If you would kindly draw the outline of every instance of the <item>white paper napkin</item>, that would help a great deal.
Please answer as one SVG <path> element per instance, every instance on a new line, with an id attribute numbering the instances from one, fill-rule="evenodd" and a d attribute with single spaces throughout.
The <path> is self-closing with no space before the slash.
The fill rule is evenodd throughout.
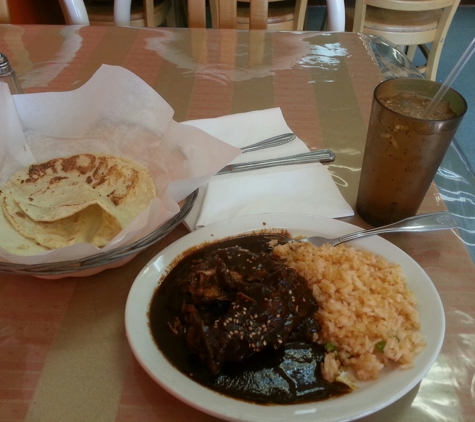
<path id="1" fill-rule="evenodd" d="M 231 174 L 217 175 L 201 188 L 195 205 L 185 221 L 191 231 L 218 222 L 240 216 L 273 212 L 291 212 L 337 218 L 354 215 L 353 210 L 342 196 L 327 167 L 319 163 L 274 167 Z M 201 129 L 231 145 L 241 147 L 284 133 L 293 132 L 287 125 L 279 108 L 237 114 L 218 118 L 184 122 Z M 234 163 L 281 157 L 310 151 L 304 142 L 298 139 L 281 146 L 243 154 L 236 158 Z"/>

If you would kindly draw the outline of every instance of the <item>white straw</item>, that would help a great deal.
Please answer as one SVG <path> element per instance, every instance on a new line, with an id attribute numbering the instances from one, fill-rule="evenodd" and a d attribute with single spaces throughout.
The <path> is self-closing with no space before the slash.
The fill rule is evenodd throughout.
<path id="1" fill-rule="evenodd" d="M 471 56 L 475 51 L 475 38 L 474 38 L 450 73 L 437 92 L 426 109 L 423 113 L 421 117 L 426 119 L 433 112 L 452 84 L 462 70 L 465 65 L 469 60 Z"/>

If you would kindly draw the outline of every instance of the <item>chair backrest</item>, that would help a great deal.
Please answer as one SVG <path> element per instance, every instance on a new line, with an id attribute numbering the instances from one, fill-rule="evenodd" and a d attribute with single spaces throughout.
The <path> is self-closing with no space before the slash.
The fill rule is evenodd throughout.
<path id="1" fill-rule="evenodd" d="M 286 0 L 240 0 L 240 2 L 236 0 L 209 0 L 212 23 L 213 28 L 220 29 L 238 29 L 238 3 L 245 3 L 249 3 L 249 23 L 246 29 L 268 29 L 269 9 L 273 7 L 272 3 L 282 2 Z M 188 26 L 192 28 L 206 28 L 206 17 L 205 0 L 188 1 Z M 303 28 L 308 0 L 296 0 L 295 4 L 292 8 L 292 26 L 287 29 L 300 30 L 304 29 Z"/>
<path id="2" fill-rule="evenodd" d="M 10 14 L 8 4 L 8 0 L 0 0 L 0 24 L 6 24 L 10 23 Z"/>
<path id="3" fill-rule="evenodd" d="M 326 27 L 329 32 L 330 31 L 345 32 L 345 4 L 344 0 L 326 0 L 326 6 L 327 10 L 326 20 L 327 18 Z"/>
<path id="4" fill-rule="evenodd" d="M 66 22 L 69 25 L 88 25 L 90 24 L 86 8 L 83 0 L 59 0 L 60 5 Z"/>
<path id="5" fill-rule="evenodd" d="M 412 58 L 417 45 L 421 46 L 428 63 L 424 69 L 426 78 L 434 80 L 436 73 L 441 52 L 445 38 L 460 0 L 356 0 L 354 12 L 353 31 L 368 34 L 379 35 L 399 46 L 409 46 L 411 52 L 408 57 Z M 425 45 L 429 43 L 433 43 L 429 51 Z"/>
<path id="6" fill-rule="evenodd" d="M 120 26 L 130 26 L 131 20 L 131 6 L 132 0 L 114 0 L 114 21 L 115 25 Z M 151 12 L 153 18 L 153 10 L 154 6 L 153 4 L 153 0 L 148 0 L 149 4 L 151 1 Z M 146 5 L 150 7 L 150 4 Z M 145 5 L 145 0 L 144 3 Z"/>
<path id="7" fill-rule="evenodd" d="M 171 7 L 171 0 L 163 0 L 160 5 L 156 10 L 154 0 L 143 0 L 142 16 L 136 19 L 136 22 L 133 21 L 133 17 L 131 16 L 132 0 L 114 0 L 114 24 L 117 26 L 139 26 L 154 27 L 166 20 L 165 19 Z"/>
<path id="8" fill-rule="evenodd" d="M 65 19 L 68 24 L 84 25 L 88 25 L 91 23 L 84 0 L 59 0 Z M 113 12 L 113 16 L 110 17 L 110 24 L 113 24 L 117 26 L 131 26 L 131 12 L 132 0 L 114 0 Z M 147 26 L 151 27 L 155 26 L 155 7 L 154 0 L 143 0 L 143 17 L 140 23 L 135 24 L 139 26 Z M 171 1 L 168 0 L 163 8 L 163 14 L 166 15 L 171 5 Z"/>

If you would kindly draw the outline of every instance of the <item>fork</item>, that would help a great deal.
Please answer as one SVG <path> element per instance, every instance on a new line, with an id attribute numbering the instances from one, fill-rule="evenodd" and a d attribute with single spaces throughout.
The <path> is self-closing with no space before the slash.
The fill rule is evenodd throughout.
<path id="1" fill-rule="evenodd" d="M 317 236 L 313 236 L 304 238 L 288 239 L 288 241 L 309 242 L 316 246 L 321 246 L 325 244 L 329 244 L 335 246 L 341 243 L 357 239 L 368 236 L 376 235 L 393 232 L 422 232 L 449 229 L 457 228 L 457 224 L 452 214 L 448 212 L 436 212 L 434 213 L 424 214 L 404 219 L 395 223 L 380 227 L 366 230 L 359 231 L 336 238 L 330 239 Z"/>
<path id="2" fill-rule="evenodd" d="M 241 148 L 241 151 L 244 153 L 258 150 L 282 145 L 292 141 L 296 138 L 296 135 L 292 133 L 287 133 L 279 135 L 267 139 Z"/>

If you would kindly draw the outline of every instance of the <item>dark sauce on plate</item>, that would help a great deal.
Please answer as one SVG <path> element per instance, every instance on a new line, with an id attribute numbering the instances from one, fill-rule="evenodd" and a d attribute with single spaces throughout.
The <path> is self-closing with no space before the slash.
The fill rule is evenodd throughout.
<path id="1" fill-rule="evenodd" d="M 321 378 L 320 365 L 325 355 L 325 349 L 311 341 L 312 334 L 320 329 L 312 314 L 318 305 L 301 278 L 293 270 L 286 268 L 270 256 L 269 240 L 280 238 L 277 234 L 256 234 L 220 241 L 202 246 L 188 252 L 163 279 L 152 299 L 149 314 L 151 332 L 158 347 L 173 366 L 200 384 L 215 391 L 241 400 L 262 404 L 292 404 L 323 400 L 351 392 L 349 385 L 337 381 L 330 383 Z"/>

